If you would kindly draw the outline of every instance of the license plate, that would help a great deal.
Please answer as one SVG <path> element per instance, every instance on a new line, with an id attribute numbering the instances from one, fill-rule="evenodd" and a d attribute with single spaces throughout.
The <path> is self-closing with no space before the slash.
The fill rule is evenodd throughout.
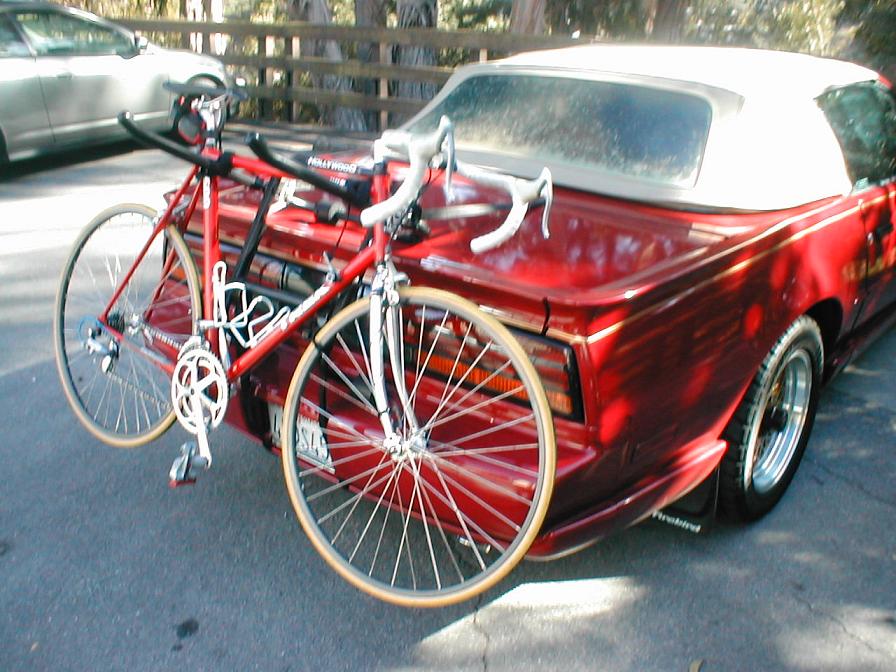
<path id="1" fill-rule="evenodd" d="M 300 414 L 297 432 L 296 447 L 301 456 L 331 472 L 333 472 L 332 461 L 323 431 L 317 422 Z M 268 408 L 269 412 L 271 437 L 273 444 L 282 447 L 283 408 L 274 404 L 269 404 Z"/>

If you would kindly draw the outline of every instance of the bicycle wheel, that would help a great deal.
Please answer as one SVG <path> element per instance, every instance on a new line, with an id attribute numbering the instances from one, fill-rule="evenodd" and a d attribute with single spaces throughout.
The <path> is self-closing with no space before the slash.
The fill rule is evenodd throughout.
<path id="1" fill-rule="evenodd" d="M 494 585 L 523 557 L 541 527 L 551 495 L 556 459 L 551 413 L 540 380 L 520 345 L 500 323 L 480 311 L 475 305 L 450 293 L 424 288 L 400 289 L 400 367 L 392 369 L 384 346 L 386 388 L 392 422 L 402 445 L 384 445 L 384 432 L 374 405 L 368 336 L 369 300 L 361 299 L 342 310 L 322 328 L 299 362 L 288 393 L 284 413 L 285 438 L 282 456 L 286 483 L 299 521 L 315 547 L 338 573 L 361 590 L 384 600 L 407 606 L 441 606 L 468 599 Z M 403 371 L 404 381 L 396 381 L 392 370 Z"/>
<path id="2" fill-rule="evenodd" d="M 196 332 L 196 320 L 201 314 L 198 276 L 186 245 L 175 227 L 169 227 L 149 241 L 157 213 L 152 208 L 127 203 L 102 212 L 81 233 L 63 270 L 55 307 L 54 340 L 57 366 L 67 398 L 79 420 L 99 439 L 119 447 L 137 447 L 161 435 L 175 419 L 170 392 L 170 371 L 182 344 Z M 149 248 L 103 321 L 101 317 L 115 292 L 147 242 Z"/>

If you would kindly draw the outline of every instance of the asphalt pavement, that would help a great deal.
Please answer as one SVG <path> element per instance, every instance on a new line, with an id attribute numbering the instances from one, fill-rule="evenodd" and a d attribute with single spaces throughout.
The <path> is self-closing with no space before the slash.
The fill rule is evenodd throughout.
<path id="1" fill-rule="evenodd" d="M 892 672 L 896 667 L 896 336 L 891 332 L 826 389 L 805 460 L 786 496 L 770 515 L 752 526 L 718 525 L 698 536 L 651 520 L 568 558 L 546 563 L 524 563 L 481 600 L 440 610 L 408 610 L 379 603 L 343 583 L 316 555 L 295 521 L 282 481 L 279 462 L 248 439 L 226 428 L 213 433 L 214 466 L 193 488 L 168 489 L 166 473 L 185 435 L 177 428 L 149 446 L 127 451 L 102 445 L 79 426 L 63 397 L 52 358 L 51 332 L 53 296 L 69 243 L 95 212 L 120 201 L 159 203 L 161 194 L 183 173 L 183 166 L 159 153 L 119 147 L 14 166 L 0 180 L 0 671 L 286 670 L 582 670 L 686 672 L 805 670 Z"/>

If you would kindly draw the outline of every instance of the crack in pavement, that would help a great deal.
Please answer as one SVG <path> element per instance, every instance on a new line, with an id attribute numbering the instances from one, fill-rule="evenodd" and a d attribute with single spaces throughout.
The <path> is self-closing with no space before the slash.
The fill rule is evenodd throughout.
<path id="1" fill-rule="evenodd" d="M 483 672 L 488 672 L 488 660 L 487 662 L 488 651 L 490 644 L 490 636 L 486 629 L 480 622 L 478 617 L 479 617 L 481 607 L 484 600 L 484 595 L 480 594 L 477 599 L 473 614 L 472 624 L 476 630 L 480 632 L 484 640 L 484 642 L 481 659 Z"/>
<path id="2" fill-rule="evenodd" d="M 805 455 L 804 460 L 810 464 L 818 468 L 827 475 L 859 491 L 871 499 L 879 503 L 892 508 L 896 508 L 896 501 L 887 499 L 869 490 L 860 482 L 854 480 L 840 473 L 828 466 L 816 460 L 813 456 Z"/>
<path id="3" fill-rule="evenodd" d="M 811 613 L 825 618 L 838 625 L 844 634 L 865 646 L 871 652 L 889 659 L 896 660 L 894 653 L 878 649 L 865 639 L 859 635 L 851 631 L 843 621 L 835 615 L 817 607 L 808 599 L 801 596 L 799 592 L 801 588 L 794 586 L 791 592 L 796 601 L 805 606 Z"/>

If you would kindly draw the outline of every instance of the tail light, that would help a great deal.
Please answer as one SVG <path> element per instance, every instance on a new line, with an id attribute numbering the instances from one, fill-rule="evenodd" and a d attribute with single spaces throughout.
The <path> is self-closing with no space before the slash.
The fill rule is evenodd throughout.
<path id="1" fill-rule="evenodd" d="M 477 388 L 498 394 L 508 394 L 507 398 L 526 402 L 529 396 L 516 378 L 504 374 L 502 367 L 507 360 L 502 354 L 493 350 L 478 358 L 481 348 L 469 348 L 478 355 L 465 357 L 463 351 L 458 358 L 465 336 L 468 341 L 474 338 L 473 334 L 466 334 L 466 324 L 447 324 L 433 324 L 421 340 L 418 331 L 406 336 L 411 361 L 417 357 L 418 344 L 422 341 L 423 357 L 427 354 L 435 341 L 436 345 L 429 357 L 428 370 L 438 375 L 464 381 L 463 386 L 467 388 Z M 569 347 L 544 338 L 513 330 L 514 335 L 532 362 L 541 380 L 549 405 L 554 413 L 571 418 L 579 418 L 581 411 L 577 384 L 578 380 L 573 353 Z"/>
<path id="2" fill-rule="evenodd" d="M 578 384 L 578 374 L 574 354 L 569 346 L 541 337 L 513 330 L 513 334 L 528 355 L 540 378 L 552 411 L 561 415 L 576 419 L 580 417 L 581 411 L 580 394 Z"/>

